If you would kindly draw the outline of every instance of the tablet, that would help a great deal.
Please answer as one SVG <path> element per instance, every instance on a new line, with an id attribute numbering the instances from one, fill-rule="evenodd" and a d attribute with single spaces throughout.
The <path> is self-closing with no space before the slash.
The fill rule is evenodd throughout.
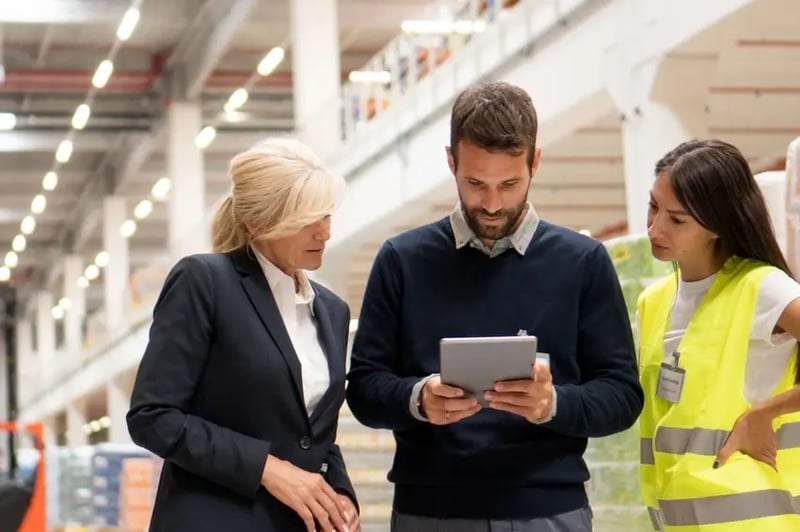
<path id="1" fill-rule="evenodd" d="M 537 338 L 533 336 L 502 336 L 498 337 L 446 338 L 440 340 L 440 353 L 441 381 L 446 384 L 462 388 L 471 396 L 475 397 L 482 406 L 487 406 L 482 392 L 492 389 L 497 381 L 523 379 L 530 379 L 532 375 L 532 364 L 537 360 Z"/>

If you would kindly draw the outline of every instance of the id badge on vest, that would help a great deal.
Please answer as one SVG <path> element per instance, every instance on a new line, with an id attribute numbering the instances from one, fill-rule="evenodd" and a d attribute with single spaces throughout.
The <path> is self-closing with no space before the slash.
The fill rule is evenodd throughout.
<path id="1" fill-rule="evenodd" d="M 672 364 L 662 363 L 659 373 L 656 394 L 659 397 L 671 403 L 677 403 L 680 401 L 686 373 L 685 369 L 677 367 L 680 354 L 676 351 L 672 354 L 674 362 Z"/>

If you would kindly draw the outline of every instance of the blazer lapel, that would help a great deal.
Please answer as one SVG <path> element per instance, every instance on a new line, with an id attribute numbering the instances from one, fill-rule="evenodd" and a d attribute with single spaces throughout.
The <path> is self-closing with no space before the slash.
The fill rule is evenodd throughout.
<path id="1" fill-rule="evenodd" d="M 268 332 L 277 346 L 289 369 L 295 389 L 301 404 L 305 411 L 305 403 L 303 391 L 300 363 L 279 310 L 260 265 L 248 250 L 239 250 L 231 254 L 238 271 L 245 274 L 240 281 L 250 301 Z"/>
<path id="2" fill-rule="evenodd" d="M 327 359 L 328 363 L 330 382 L 329 386 L 325 393 L 318 403 L 312 414 L 311 419 L 312 424 L 326 411 L 325 405 L 333 403 L 330 400 L 331 395 L 336 393 L 338 382 L 343 379 L 344 369 L 342 362 L 338 357 L 343 354 L 337 353 L 336 340 L 329 311 L 325 303 L 317 291 L 317 293 L 314 299 L 313 307 L 318 327 L 318 335 L 322 349 Z"/>

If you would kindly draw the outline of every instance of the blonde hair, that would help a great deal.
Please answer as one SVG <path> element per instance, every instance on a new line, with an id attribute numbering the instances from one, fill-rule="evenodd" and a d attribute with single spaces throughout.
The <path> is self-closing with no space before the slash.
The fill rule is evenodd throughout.
<path id="1" fill-rule="evenodd" d="M 212 229 L 213 248 L 215 252 L 227 252 L 249 245 L 252 241 L 279 238 L 293 235 L 306 226 L 316 222 L 331 214 L 344 184 L 343 179 L 326 170 L 311 149 L 297 140 L 281 138 L 270 138 L 233 157 L 230 164 L 230 173 L 233 183 L 232 191 L 216 212 Z"/>

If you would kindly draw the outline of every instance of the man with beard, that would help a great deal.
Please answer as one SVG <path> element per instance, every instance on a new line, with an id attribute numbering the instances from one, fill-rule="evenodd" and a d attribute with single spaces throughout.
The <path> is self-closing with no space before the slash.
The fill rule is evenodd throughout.
<path id="1" fill-rule="evenodd" d="M 460 201 L 451 216 L 385 241 L 377 256 L 368 281 L 352 353 L 347 400 L 356 418 L 369 427 L 393 429 L 397 446 L 389 478 L 395 485 L 391 530 L 396 532 L 463 531 L 582 532 L 591 530 L 591 512 L 583 483 L 590 477 L 582 457 L 589 437 L 605 436 L 631 427 L 643 405 L 629 320 L 615 271 L 602 243 L 540 219 L 527 199 L 531 182 L 539 167 L 540 151 L 536 146 L 537 118 L 531 99 L 522 89 L 496 81 L 473 87 L 459 95 L 452 110 L 448 163 L 454 175 Z M 461 389 L 443 384 L 439 375 L 439 342 L 442 337 L 507 336 L 526 333 L 537 336 L 539 349 L 550 354 L 550 366 L 533 364 L 530 379 L 500 383 L 485 394 L 489 407 L 484 409 Z"/>

